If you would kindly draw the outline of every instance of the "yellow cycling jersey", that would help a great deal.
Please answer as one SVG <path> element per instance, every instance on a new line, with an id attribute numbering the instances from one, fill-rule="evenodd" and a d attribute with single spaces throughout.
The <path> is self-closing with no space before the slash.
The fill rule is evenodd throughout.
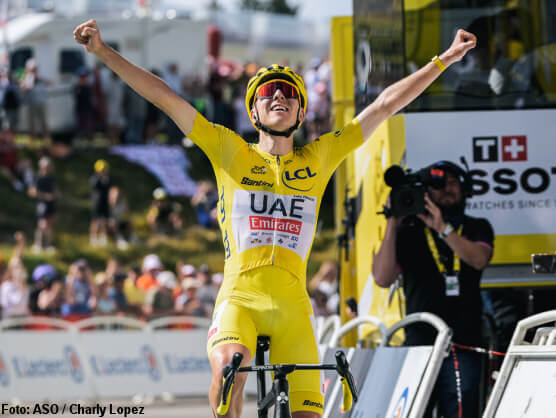
<path id="1" fill-rule="evenodd" d="M 234 275 L 262 266 L 276 266 L 288 271 L 298 278 L 304 279 L 308 257 L 313 242 L 322 195 L 333 172 L 347 154 L 363 143 L 364 139 L 359 122 L 355 119 L 342 130 L 326 134 L 303 147 L 295 148 L 288 154 L 277 156 L 265 152 L 256 144 L 249 144 L 234 132 L 222 126 L 211 123 L 198 113 L 192 130 L 188 137 L 206 153 L 214 169 L 219 193 L 218 214 L 225 252 L 225 276 Z"/>

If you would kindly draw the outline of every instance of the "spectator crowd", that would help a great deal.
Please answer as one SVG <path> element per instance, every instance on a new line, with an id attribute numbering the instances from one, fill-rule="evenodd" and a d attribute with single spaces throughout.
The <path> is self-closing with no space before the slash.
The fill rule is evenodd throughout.
<path id="1" fill-rule="evenodd" d="M 115 259 L 108 260 L 104 271 L 94 271 L 85 258 L 74 260 L 65 273 L 48 264 L 40 264 L 28 272 L 22 258 L 25 247 L 24 235 L 18 231 L 13 254 L 8 261 L 0 259 L 0 306 L 2 318 L 30 315 L 49 315 L 73 320 L 93 315 L 133 315 L 146 318 L 175 314 L 210 317 L 222 277 L 221 273 L 212 273 L 205 264 L 198 267 L 188 264 L 165 266 L 156 254 L 147 254 L 139 265 L 124 267 Z M 58 201 L 63 192 L 56 183 L 56 154 L 53 149 L 48 122 L 49 81 L 41 77 L 38 62 L 31 58 L 20 71 L 0 70 L 0 174 L 7 179 L 15 191 L 24 193 L 35 200 L 36 226 L 30 250 L 38 254 L 55 252 Z M 172 121 L 131 89 L 113 72 L 99 64 L 93 68 L 81 67 L 76 71 L 73 95 L 76 132 L 68 147 L 88 146 L 97 137 L 105 138 L 107 145 L 165 143 L 188 145 L 188 141 Z M 209 76 L 206 80 L 199 76 L 181 74 L 177 64 L 170 62 L 164 70 L 151 69 L 179 95 L 187 99 L 196 109 L 210 120 L 234 130 L 251 143 L 259 138 L 244 109 L 246 83 L 259 67 L 255 62 L 242 65 L 227 61 L 215 61 L 210 64 Z M 110 163 L 101 159 L 94 162 L 89 180 L 90 212 L 89 241 L 91 247 L 102 247 L 113 243 L 121 250 L 125 250 L 138 241 L 132 224 L 131 210 L 124 188 L 112 178 Z M 306 72 L 298 64 L 295 70 L 304 74 L 309 100 L 307 116 L 296 141 L 309 142 L 330 129 L 330 97 L 331 69 L 328 61 L 315 58 L 310 61 Z M 150 234 L 179 235 L 185 228 L 182 205 L 171 198 L 163 187 L 152 190 L 152 202 L 145 219 Z M 308 284 L 316 315 L 328 315 L 338 312 L 337 271 L 334 263 L 324 263 L 318 273 Z M 217 228 L 217 212 L 218 192 L 213 181 L 202 180 L 197 183 L 197 191 L 190 202 L 198 225 L 204 228 Z M 27 132 L 31 142 L 37 144 L 35 155 L 22 151 L 20 137 Z"/>
<path id="2" fill-rule="evenodd" d="M 159 256 L 153 253 L 146 255 L 140 265 L 123 266 L 117 258 L 110 258 L 102 271 L 94 271 L 86 258 L 77 259 L 69 265 L 67 272 L 62 272 L 50 264 L 43 263 L 28 271 L 23 262 L 25 239 L 21 231 L 14 234 L 15 244 L 13 253 L 8 261 L 0 258 L 0 311 L 2 319 L 34 315 L 54 317 L 75 321 L 95 315 L 127 315 L 147 319 L 163 316 L 180 315 L 210 318 L 223 277 L 223 273 L 213 273 L 206 263 L 198 267 L 180 262 L 171 267 L 163 264 Z M 334 262 L 326 261 L 308 284 L 308 289 L 316 316 L 326 316 L 338 313 L 338 271 Z"/>
<path id="3" fill-rule="evenodd" d="M 54 240 L 57 208 L 57 202 L 61 194 L 56 185 L 56 155 L 52 150 L 47 116 L 50 81 L 41 77 L 38 62 L 31 57 L 23 69 L 10 71 L 6 68 L 0 69 L 0 172 L 17 191 L 24 192 L 36 200 L 36 228 L 33 252 L 55 252 Z M 143 144 L 163 142 L 171 144 L 190 144 L 175 124 L 158 109 L 133 91 L 114 73 L 99 63 L 92 69 L 82 66 L 76 71 L 73 98 L 76 129 L 70 146 L 89 145 L 95 136 L 105 138 L 108 144 Z M 201 76 L 181 74 L 177 63 L 170 62 L 164 71 L 153 69 L 177 94 L 185 98 L 210 120 L 234 130 L 251 142 L 256 141 L 258 136 L 245 111 L 244 103 L 247 80 L 260 68 L 256 63 L 240 64 L 224 60 L 211 61 L 209 75 L 205 81 Z M 99 159 L 95 164 L 89 183 L 91 198 L 90 245 L 105 246 L 112 239 L 120 249 L 125 249 L 135 241 L 128 202 L 122 187 L 111 180 L 108 162 Z M 307 115 L 297 140 L 307 142 L 330 130 L 330 100 L 331 68 L 328 60 L 313 58 L 304 72 L 300 63 L 295 70 L 304 74 L 309 100 Z M 178 234 L 184 227 L 181 205 L 173 201 L 164 188 L 157 188 L 153 193 L 153 203 L 146 218 L 151 232 L 173 235 Z M 203 180 L 197 183 L 197 192 L 190 201 L 199 226 L 209 228 L 217 227 L 216 206 L 219 198 L 214 182 Z M 28 153 L 23 153 L 17 140 L 25 130 L 39 145 L 35 165 Z M 20 119 L 27 120 L 28 127 L 20 128 Z M 19 118 L 25 110 L 27 118 Z"/>
<path id="4" fill-rule="evenodd" d="M 183 135 L 177 126 L 158 109 L 128 87 L 120 78 L 100 62 L 92 69 L 82 65 L 75 73 L 72 93 L 75 127 L 73 144 L 87 144 L 96 135 L 107 138 L 110 145 L 153 143 L 163 141 L 172 144 L 182 144 Z M 245 111 L 244 102 L 247 82 L 261 65 L 252 62 L 244 64 L 225 60 L 216 60 L 211 63 L 208 78 L 195 74 L 182 74 L 176 62 L 169 62 L 164 70 L 152 68 L 152 72 L 164 80 L 176 94 L 186 99 L 202 114 L 215 123 L 223 125 L 237 132 L 249 142 L 257 141 L 258 136 Z M 46 143 L 51 139 L 47 113 L 57 110 L 48 108 L 49 88 L 53 83 L 40 75 L 39 64 L 35 58 L 29 58 L 23 69 L 0 68 L 0 115 L 2 132 L 14 135 L 25 131 L 33 138 Z M 296 66 L 295 71 L 304 75 L 308 96 L 308 110 L 300 135 L 304 141 L 314 140 L 319 135 L 330 130 L 331 107 L 330 102 L 331 78 L 331 67 L 328 60 L 315 57 L 309 61 L 306 71 L 301 63 Z M 21 118 L 23 111 L 26 117 Z"/>

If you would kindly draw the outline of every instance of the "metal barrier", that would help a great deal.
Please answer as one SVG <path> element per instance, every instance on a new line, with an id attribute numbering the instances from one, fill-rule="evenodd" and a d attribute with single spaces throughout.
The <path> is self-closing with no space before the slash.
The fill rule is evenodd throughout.
<path id="1" fill-rule="evenodd" d="M 554 345 L 556 337 L 556 328 L 552 327 L 544 327 L 538 329 L 535 334 L 535 336 L 532 342 L 532 345 Z"/>
<path id="2" fill-rule="evenodd" d="M 71 323 L 70 328 L 74 328 L 79 331 L 81 331 L 92 327 L 108 330 L 112 329 L 117 330 L 119 329 L 113 327 L 123 327 L 143 330 L 146 326 L 146 322 L 137 319 L 133 317 L 119 316 L 94 316 L 75 322 Z"/>
<path id="3" fill-rule="evenodd" d="M 416 313 L 406 317 L 387 330 L 378 318 L 369 316 L 355 318 L 334 331 L 325 354 L 325 361 L 331 359 L 338 349 L 342 349 L 351 365 L 360 390 L 360 399 L 350 413 L 342 413 L 339 408 L 341 400 L 341 381 L 332 375 L 325 376 L 332 382 L 326 390 L 323 418 L 341 418 L 349 417 L 366 418 L 388 416 L 420 418 L 425 410 L 441 366 L 450 346 L 452 331 L 439 317 L 429 313 Z M 433 346 L 409 347 L 391 347 L 389 344 L 394 334 L 399 330 L 417 322 L 425 322 L 437 329 L 437 335 Z M 337 348 L 344 335 L 364 323 L 373 323 L 382 334 L 380 346 L 374 349 L 359 348 Z"/>
<path id="4" fill-rule="evenodd" d="M 532 342 L 525 341 L 526 334 L 534 328 L 550 322 L 556 322 L 556 310 L 552 310 L 529 317 L 520 321 L 516 327 L 499 374 L 482 418 L 517 416 L 535 418 L 553 416 L 554 400 L 556 396 L 556 326 L 544 327 L 537 330 Z"/>
<path id="5" fill-rule="evenodd" d="M 54 329 L 69 330 L 73 325 L 73 323 L 63 320 L 55 318 L 46 317 L 38 316 L 26 316 L 28 317 L 7 318 L 0 321 L 0 333 L 2 331 L 19 327 L 35 326 L 39 326 L 44 327 L 48 329 Z"/>
<path id="6" fill-rule="evenodd" d="M 96 316 L 73 322 L 55 318 L 39 317 L 9 318 L 0 322 L 0 401 L 17 404 L 21 401 L 51 400 L 132 398 L 136 401 L 148 402 L 158 395 L 167 401 L 177 396 L 204 396 L 213 376 L 206 354 L 206 337 L 210 319 L 194 317 L 162 317 L 147 323 L 134 318 L 121 316 Z M 39 326 L 40 332 L 34 330 Z"/>
<path id="7" fill-rule="evenodd" d="M 157 330 L 155 329 L 170 327 L 176 325 L 191 325 L 197 327 L 202 327 L 209 328 L 211 321 L 209 318 L 198 317 L 180 316 L 173 316 L 169 317 L 163 317 L 155 319 L 150 321 L 145 325 L 148 330 Z"/>
<path id="8" fill-rule="evenodd" d="M 387 330 L 386 336 L 381 345 L 386 346 L 397 331 L 411 324 L 418 322 L 425 322 L 435 327 L 438 332 L 433 347 L 428 364 L 424 372 L 422 380 L 420 384 L 410 411 L 409 417 L 421 418 L 424 413 L 429 399 L 433 389 L 441 367 L 443 360 L 447 355 L 451 344 L 452 331 L 442 319 L 437 316 L 430 313 L 423 312 L 421 313 L 413 313 L 403 318 L 397 323 Z"/>
<path id="9" fill-rule="evenodd" d="M 331 347 L 336 347 L 340 345 L 341 338 L 349 332 L 360 325 L 367 323 L 370 323 L 378 327 L 382 337 L 381 341 L 384 341 L 387 333 L 387 330 L 385 326 L 379 318 L 372 316 L 359 316 L 349 321 L 345 324 L 335 330 L 330 339 L 328 346 Z"/>
<path id="10" fill-rule="evenodd" d="M 326 344 L 326 338 L 330 333 L 331 337 L 335 333 L 337 329 L 341 327 L 341 320 L 339 315 L 331 315 L 327 317 L 316 317 L 317 327 L 317 342 L 320 346 Z"/>

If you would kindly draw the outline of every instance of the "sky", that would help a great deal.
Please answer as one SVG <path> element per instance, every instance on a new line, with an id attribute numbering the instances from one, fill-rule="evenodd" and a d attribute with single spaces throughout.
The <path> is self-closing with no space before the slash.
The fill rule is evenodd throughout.
<path id="1" fill-rule="evenodd" d="M 300 17 L 305 18 L 309 20 L 314 19 L 320 20 L 321 19 L 328 19 L 333 16 L 343 16 L 352 15 L 352 0 L 290 0 L 289 5 L 297 5 L 300 7 L 299 12 Z"/>
<path id="2" fill-rule="evenodd" d="M 308 20 L 319 20 L 328 19 L 333 16 L 343 16 L 352 14 L 352 0 L 287 0 L 291 6 L 299 6 L 299 10 L 298 15 L 302 18 Z M 168 4 L 174 1 L 192 8 L 206 8 L 211 0 L 172 0 L 164 2 Z M 219 0 L 220 5 L 229 10 L 235 10 L 240 0 Z"/>

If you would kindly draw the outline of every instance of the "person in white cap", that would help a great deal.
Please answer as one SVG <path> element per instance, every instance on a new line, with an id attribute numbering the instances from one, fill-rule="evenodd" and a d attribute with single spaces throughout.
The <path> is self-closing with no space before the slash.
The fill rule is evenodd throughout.
<path id="1" fill-rule="evenodd" d="M 175 302 L 179 296 L 183 294 L 183 289 L 182 285 L 184 280 L 188 278 L 194 278 L 198 270 L 193 265 L 189 264 L 184 264 L 179 260 L 176 267 L 176 271 L 179 279 L 179 286 L 175 286 L 173 294 Z"/>
<path id="2" fill-rule="evenodd" d="M 161 262 L 159 257 L 155 254 L 149 254 L 143 259 L 142 270 L 142 275 L 137 279 L 136 286 L 143 291 L 147 291 L 154 287 L 158 285 L 157 279 L 157 275 L 163 270 L 163 266 Z"/>

